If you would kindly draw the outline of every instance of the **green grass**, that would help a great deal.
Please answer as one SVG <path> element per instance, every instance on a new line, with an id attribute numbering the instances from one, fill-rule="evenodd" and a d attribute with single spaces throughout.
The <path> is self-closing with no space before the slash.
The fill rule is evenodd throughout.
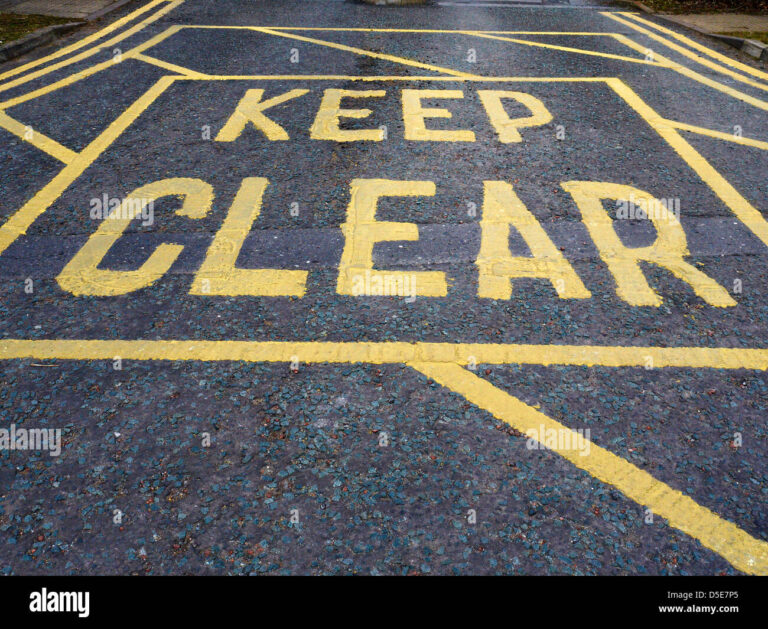
<path id="1" fill-rule="evenodd" d="M 768 0 L 639 0 L 658 13 L 719 13 L 726 12 L 737 13 L 768 14 Z"/>
<path id="2" fill-rule="evenodd" d="M 72 22 L 76 20 L 40 15 L 21 15 L 5 13 L 0 13 L 0 45 L 19 39 L 41 28 L 57 24 Z"/>
<path id="3" fill-rule="evenodd" d="M 728 35 L 742 38 L 756 40 L 768 44 L 768 33 L 764 32 L 752 32 L 737 31 L 733 32 L 724 32 L 719 34 Z"/>

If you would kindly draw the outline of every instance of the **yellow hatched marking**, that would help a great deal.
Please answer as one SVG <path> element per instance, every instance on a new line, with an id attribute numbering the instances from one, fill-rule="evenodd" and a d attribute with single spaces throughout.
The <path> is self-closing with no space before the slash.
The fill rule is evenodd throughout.
<path id="1" fill-rule="evenodd" d="M 703 53 L 724 63 L 761 79 L 768 79 L 768 73 L 764 72 L 724 55 L 672 30 L 642 18 L 635 14 L 625 12 L 621 12 L 622 15 L 634 21 L 642 23 L 670 36 Z"/>
<path id="2" fill-rule="evenodd" d="M 78 154 L 54 140 L 12 118 L 0 109 L 0 126 L 25 141 L 62 162 L 69 165 Z"/>
<path id="3" fill-rule="evenodd" d="M 432 363 L 410 362 L 409 366 L 461 396 L 523 434 L 532 435 L 551 430 L 572 432 L 571 449 L 553 445 L 550 449 L 599 480 L 616 488 L 633 501 L 666 519 L 669 525 L 682 531 L 724 558 L 735 567 L 745 573 L 763 575 L 768 574 L 768 543 L 758 540 L 731 522 L 699 504 L 689 497 L 658 480 L 643 470 L 606 449 L 590 442 L 588 451 L 585 447 L 587 440 L 567 427 L 459 366 Z"/>

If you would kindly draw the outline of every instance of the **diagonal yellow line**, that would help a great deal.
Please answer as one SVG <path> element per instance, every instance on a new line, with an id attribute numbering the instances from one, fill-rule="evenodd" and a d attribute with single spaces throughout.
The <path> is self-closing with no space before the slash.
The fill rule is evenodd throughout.
<path id="1" fill-rule="evenodd" d="M 477 37 L 497 40 L 511 42 L 528 46 L 546 48 L 560 51 L 600 57 L 637 63 L 648 65 L 661 65 L 653 61 L 620 55 L 570 47 L 531 41 L 508 37 L 488 34 L 487 33 L 475 32 L 470 35 Z"/>
<path id="2" fill-rule="evenodd" d="M 0 74 L 0 80 L 4 80 L 22 73 L 48 62 L 66 55 L 85 47 L 111 33 L 132 21 L 142 14 L 159 5 L 167 2 L 170 0 L 152 0 L 152 1 L 120 19 L 91 35 L 42 58 L 37 59 L 8 71 Z"/>
<path id="3" fill-rule="evenodd" d="M 164 61 L 151 56 L 140 53 L 133 53 L 130 57 L 171 71 L 188 78 L 201 79 L 210 79 L 210 75 L 192 70 L 188 68 Z"/>
<path id="4" fill-rule="evenodd" d="M 54 140 L 12 118 L 4 112 L 0 110 L 0 126 L 25 141 L 66 164 L 71 163 L 78 154 Z"/>
<path id="5" fill-rule="evenodd" d="M 351 46 L 308 37 L 282 31 L 277 31 L 262 27 L 248 27 L 252 30 L 272 35 L 296 40 L 328 47 L 352 53 L 428 70 L 460 77 L 473 78 L 477 75 L 472 74 L 432 65 L 397 56 L 375 52 Z"/>
<path id="6" fill-rule="evenodd" d="M 667 120 L 663 120 L 663 123 L 667 124 L 675 129 L 691 132 L 730 142 L 737 144 L 768 150 L 768 142 L 737 136 L 732 133 L 726 133 L 698 126 L 688 124 L 676 121 Z"/>
<path id="7" fill-rule="evenodd" d="M 2 92 L 40 77 L 77 62 L 90 58 L 102 50 L 106 49 L 141 31 L 148 25 L 156 21 L 183 3 L 186 0 L 174 0 L 148 18 L 128 29 L 117 36 L 103 43 L 98 46 L 70 58 L 28 74 L 0 85 L 0 92 Z M 113 62 L 107 62 L 108 65 Z"/>
<path id="8" fill-rule="evenodd" d="M 759 70 L 729 57 L 707 47 L 685 36 L 663 26 L 657 24 L 631 13 L 621 12 L 622 15 L 634 21 L 642 23 L 670 36 L 701 52 L 726 64 L 759 78 L 768 80 L 768 73 Z"/>
<path id="9" fill-rule="evenodd" d="M 708 60 L 640 26 L 611 13 L 602 14 L 655 40 L 700 64 L 758 89 L 768 91 L 768 86 L 754 81 L 742 75 Z M 768 110 L 768 103 L 760 100 L 708 78 L 683 65 L 677 63 L 657 53 L 653 54 L 662 61 L 668 63 L 669 67 L 682 74 L 699 82 L 763 109 Z"/>
<path id="10" fill-rule="evenodd" d="M 79 177 L 92 162 L 176 79 L 172 77 L 163 77 L 129 107 L 95 139 L 82 151 L 76 155 L 57 175 L 20 209 L 8 218 L 0 228 L 0 254 L 21 235 L 25 233 L 31 224 L 54 203 L 69 185 Z"/>
<path id="11" fill-rule="evenodd" d="M 724 558 L 736 568 L 748 574 L 768 575 L 768 544 L 753 537 L 739 527 L 662 482 L 626 460 L 591 442 L 586 450 L 587 440 L 577 433 L 463 368 L 456 365 L 412 362 L 409 366 L 461 396 L 523 434 L 540 434 L 547 430 L 570 431 L 570 449 L 557 445 L 550 448 L 575 466 L 587 472 L 599 480 L 616 488 L 632 500 L 667 520 L 669 525 L 689 535 Z"/>

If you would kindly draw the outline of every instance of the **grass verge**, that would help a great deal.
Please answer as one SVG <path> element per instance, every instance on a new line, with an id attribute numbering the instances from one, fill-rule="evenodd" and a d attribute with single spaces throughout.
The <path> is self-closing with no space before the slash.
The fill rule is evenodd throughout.
<path id="1" fill-rule="evenodd" d="M 19 39 L 39 29 L 56 24 L 70 23 L 78 20 L 41 15 L 25 15 L 6 13 L 0 13 L 0 45 Z"/>

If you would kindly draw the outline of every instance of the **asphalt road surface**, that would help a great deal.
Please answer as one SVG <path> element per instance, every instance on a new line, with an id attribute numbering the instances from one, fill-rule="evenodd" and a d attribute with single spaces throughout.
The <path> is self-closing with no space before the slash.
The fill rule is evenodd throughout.
<path id="1" fill-rule="evenodd" d="M 129 6 L 109 24 L 77 33 L 57 47 L 0 68 L 0 572 L 9 574 L 768 574 L 768 178 L 768 69 L 734 50 L 601 2 L 442 2 L 418 8 L 376 7 L 339 1 L 157 0 Z"/>

